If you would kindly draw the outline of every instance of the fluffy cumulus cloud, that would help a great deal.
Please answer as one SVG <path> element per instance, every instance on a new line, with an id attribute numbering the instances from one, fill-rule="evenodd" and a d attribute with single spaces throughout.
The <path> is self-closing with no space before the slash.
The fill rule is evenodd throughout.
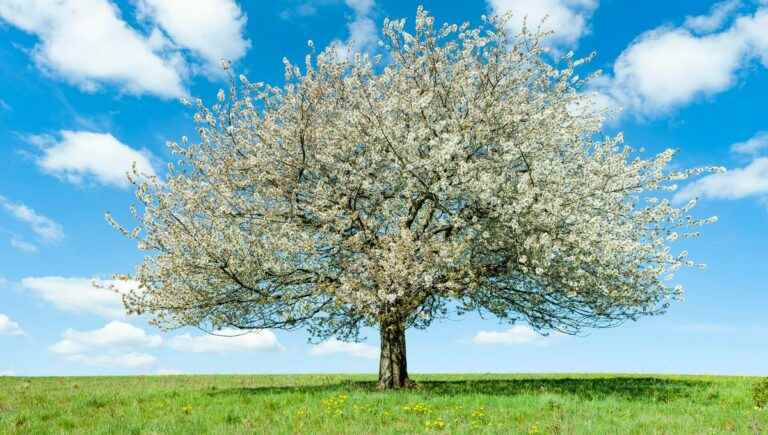
<path id="1" fill-rule="evenodd" d="M 732 169 L 725 172 L 706 176 L 686 186 L 674 196 L 674 201 L 679 204 L 694 198 L 729 199 L 738 199 L 756 196 L 762 197 L 768 195 L 768 157 L 762 157 L 754 160 L 745 167 Z"/>
<path id="2" fill-rule="evenodd" d="M 109 133 L 100 133 L 85 131 L 69 131 L 65 130 L 60 132 L 60 139 L 49 138 L 43 146 L 43 153 L 37 161 L 39 167 L 45 172 L 73 183 L 81 183 L 85 180 L 92 180 L 99 183 L 124 188 L 129 186 L 127 174 L 135 164 L 140 174 L 155 175 L 151 162 L 151 154 L 145 150 L 136 150 L 121 142 Z"/>
<path id="3" fill-rule="evenodd" d="M 752 160 L 746 166 L 728 170 L 723 173 L 719 173 L 706 176 L 687 185 L 674 196 L 673 200 L 679 204 L 694 198 L 727 199 L 740 199 L 748 197 L 755 197 L 765 200 L 768 196 L 768 155 L 768 132 L 759 132 L 747 140 L 733 144 L 730 148 L 732 153 L 738 157 L 749 156 Z"/>
<path id="4" fill-rule="evenodd" d="M 353 19 L 347 23 L 347 28 L 348 36 L 345 42 L 338 39 L 331 42 L 337 46 L 338 54 L 343 57 L 349 56 L 353 52 L 361 52 L 372 49 L 378 41 L 378 30 L 375 22 L 372 16 L 375 8 L 375 2 L 372 0 L 345 0 L 345 5 L 353 10 Z"/>
<path id="5" fill-rule="evenodd" d="M 11 336 L 23 335 L 24 333 L 22 329 L 19 324 L 11 319 L 11 318 L 4 314 L 0 314 L 0 335 L 13 335 Z"/>
<path id="6" fill-rule="evenodd" d="M 103 83 L 117 84 L 126 92 L 136 94 L 150 93 L 163 97 L 178 97 L 184 95 L 182 80 L 172 59 L 153 49 L 148 38 L 129 26 L 121 17 L 119 9 L 109 0 L 0 0 L 0 19 L 24 31 L 35 35 L 40 40 L 31 53 L 38 66 L 79 86 L 86 91 L 94 91 Z"/>
<path id="7" fill-rule="evenodd" d="M 155 335 L 149 335 L 142 329 L 127 323 L 119 321 L 111 321 L 102 328 L 90 331 L 80 331 L 69 329 L 62 334 L 62 339 L 49 348 L 53 353 L 68 355 L 81 354 L 95 350 L 112 349 L 133 349 L 141 347 L 158 347 L 162 342 L 162 337 Z"/>
<path id="8" fill-rule="evenodd" d="M 156 357 L 147 353 L 137 352 L 137 349 L 146 348 L 155 348 L 161 345 L 162 337 L 147 334 L 144 330 L 124 322 L 112 321 L 102 328 L 90 331 L 66 330 L 62 335 L 62 339 L 48 349 L 52 352 L 64 356 L 67 360 L 81 364 L 111 367 L 119 367 L 134 368 L 152 365 L 156 362 Z"/>
<path id="9" fill-rule="evenodd" d="M 43 242 L 55 242 L 61 240 L 64 236 L 62 226 L 53 220 L 39 213 L 23 203 L 14 202 L 0 195 L 0 209 L 4 210 L 16 219 L 28 225 L 30 230 L 40 238 Z"/>
<path id="10" fill-rule="evenodd" d="M 554 32 L 550 41 L 557 46 L 568 46 L 573 45 L 585 34 L 589 31 L 589 20 L 599 4 L 599 0 L 487 0 L 494 14 L 512 13 L 512 18 L 510 22 L 511 30 L 517 32 L 521 30 L 525 21 L 529 27 L 534 29 L 543 24 L 543 30 Z"/>
<path id="11" fill-rule="evenodd" d="M 348 28 L 349 36 L 347 41 L 355 51 L 362 51 L 373 46 L 377 40 L 377 30 L 376 25 L 372 18 L 365 16 L 361 16 L 348 23 Z"/>
<path id="12" fill-rule="evenodd" d="M 330 339 L 310 348 L 310 355 L 321 356 L 339 354 L 360 358 L 375 359 L 379 357 L 379 350 L 375 347 L 371 345 L 363 343 L 346 342 L 335 339 Z"/>
<path id="13" fill-rule="evenodd" d="M 86 278 L 72 278 L 53 276 L 46 277 L 29 277 L 21 279 L 21 288 L 28 291 L 63 311 L 76 313 L 91 314 L 110 319 L 118 319 L 126 316 L 122 302 L 121 293 L 126 293 L 137 288 L 138 284 L 133 281 L 112 281 L 108 280 L 99 282 L 99 287 L 94 286 L 93 280 Z M 100 288 L 110 286 L 114 288 Z"/>
<path id="14" fill-rule="evenodd" d="M 252 351 L 282 351 L 284 348 L 279 342 L 276 335 L 271 330 L 262 330 L 250 332 L 227 328 L 225 328 L 213 334 L 194 336 L 187 334 L 180 335 L 170 339 L 168 344 L 172 349 L 183 352 L 204 353 L 218 353 Z"/>
<path id="15" fill-rule="evenodd" d="M 90 93 L 106 85 L 116 85 L 127 94 L 150 94 L 165 98 L 186 96 L 185 78 L 198 71 L 193 67 L 201 61 L 206 66 L 223 58 L 237 60 L 244 55 L 250 44 L 242 35 L 247 19 L 234 0 L 134 0 L 135 10 L 147 31 L 132 27 L 124 18 L 118 5 L 111 0 L 0 0 L 0 20 L 36 36 L 38 42 L 30 51 L 34 61 L 44 71 L 67 81 Z"/>
<path id="16" fill-rule="evenodd" d="M 684 106 L 698 98 L 712 96 L 730 89 L 738 82 L 738 73 L 757 58 L 768 68 L 768 8 L 759 7 L 752 13 L 732 18 L 728 28 L 701 33 L 706 30 L 717 29 L 738 9 L 725 4 L 714 8 L 709 16 L 689 18 L 682 27 L 662 27 L 642 34 L 623 51 L 613 65 L 613 73 L 594 83 L 595 89 L 602 94 L 601 98 L 610 99 L 614 105 L 641 116 L 656 116 Z"/>
<path id="17" fill-rule="evenodd" d="M 193 2 L 186 0 L 138 0 L 137 5 L 140 16 L 157 24 L 176 46 L 185 48 L 193 52 L 210 66 L 217 66 L 222 59 L 237 60 L 243 57 L 251 43 L 243 37 L 246 21 L 246 17 L 234 0 L 197 0 Z"/>
<path id="18" fill-rule="evenodd" d="M 535 331 L 530 327 L 526 325 L 515 325 L 505 331 L 479 331 L 473 338 L 472 343 L 484 345 L 513 345 L 528 344 L 543 345 L 547 344 L 547 337 L 543 336 Z"/>

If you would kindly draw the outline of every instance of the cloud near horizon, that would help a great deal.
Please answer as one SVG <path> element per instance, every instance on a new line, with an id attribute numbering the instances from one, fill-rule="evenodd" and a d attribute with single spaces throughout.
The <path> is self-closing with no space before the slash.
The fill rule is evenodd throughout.
<path id="1" fill-rule="evenodd" d="M 531 344 L 541 346 L 545 346 L 551 341 L 551 337 L 559 335 L 555 333 L 545 336 L 533 330 L 529 325 L 515 325 L 504 331 L 480 331 L 473 337 L 472 342 L 481 345 L 514 345 Z"/>
<path id="2" fill-rule="evenodd" d="M 150 336 L 142 329 L 127 323 L 119 321 L 111 321 L 102 328 L 90 331 L 78 331 L 70 328 L 62 334 L 62 339 L 49 348 L 54 353 L 66 355 L 79 354 L 86 352 L 107 348 L 159 347 L 163 341 L 160 336 Z"/>
<path id="3" fill-rule="evenodd" d="M 155 356 L 145 353 L 136 351 L 137 348 L 157 348 L 164 342 L 160 336 L 148 334 L 142 329 L 127 323 L 118 321 L 108 322 L 104 327 L 95 330 L 83 331 L 68 329 L 62 334 L 62 339 L 48 348 L 52 353 L 62 356 L 69 361 L 89 365 L 110 367 L 115 366 L 129 368 L 135 368 L 153 365 L 157 360 Z"/>
<path id="4" fill-rule="evenodd" d="M 379 349 L 376 347 L 365 343 L 345 342 L 334 338 L 322 342 L 312 347 L 309 352 L 312 356 L 322 356 L 338 354 L 346 355 L 354 357 L 369 359 L 375 359 L 379 357 Z"/>
<path id="5" fill-rule="evenodd" d="M 198 353 L 215 353 L 257 351 L 281 351 L 285 349 L 279 342 L 277 337 L 271 330 L 245 331 L 229 328 L 225 328 L 212 334 L 193 336 L 189 334 L 179 335 L 168 340 L 168 346 L 176 351 Z"/>

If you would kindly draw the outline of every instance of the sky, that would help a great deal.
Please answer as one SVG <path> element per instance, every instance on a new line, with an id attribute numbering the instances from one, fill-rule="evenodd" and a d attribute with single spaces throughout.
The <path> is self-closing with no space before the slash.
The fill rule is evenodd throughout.
<path id="1" fill-rule="evenodd" d="M 417 4 L 405 1 L 365 0 L 278 0 L 267 2 L 224 0 L 0 0 L 0 376 L 214 373 L 376 372 L 378 353 L 376 331 L 368 331 L 366 342 L 308 344 L 306 332 L 265 331 L 243 335 L 229 329 L 218 333 L 237 337 L 215 337 L 193 328 L 164 332 L 150 325 L 147 318 L 124 315 L 118 294 L 93 286 L 94 281 L 108 284 L 114 273 L 130 273 L 142 258 L 133 241 L 127 240 L 104 221 L 106 211 L 122 222 L 128 222 L 133 195 L 124 174 L 134 162 L 143 171 L 161 176 L 170 157 L 164 142 L 195 134 L 190 111 L 179 103 L 180 97 L 195 96 L 211 103 L 225 82 L 218 63 L 224 58 L 252 81 L 283 82 L 283 56 L 300 63 L 310 38 L 318 48 L 339 41 L 361 51 L 377 51 L 378 32 L 385 17 L 413 19 Z M 547 44 L 553 56 L 573 50 L 577 57 L 597 53 L 584 72 L 604 71 L 588 90 L 601 104 L 622 110 L 606 127 L 606 133 L 624 132 L 626 142 L 647 156 L 670 147 L 678 150 L 675 166 L 724 166 L 728 171 L 688 181 L 671 198 L 679 203 L 698 196 L 698 215 L 719 217 L 719 223 L 705 227 L 703 237 L 682 244 L 706 269 L 681 272 L 676 278 L 686 289 L 685 298 L 662 316 L 647 318 L 612 329 L 590 330 L 579 336 L 539 335 L 523 324 L 512 326 L 470 315 L 439 322 L 427 330 L 408 332 L 408 364 L 411 372 L 590 372 L 768 374 L 768 286 L 766 279 L 768 204 L 768 0 L 694 0 L 633 2 L 616 0 L 470 0 L 455 2 L 423 1 L 439 22 L 479 22 L 481 15 L 511 11 L 513 31 L 526 18 L 554 31 Z"/>

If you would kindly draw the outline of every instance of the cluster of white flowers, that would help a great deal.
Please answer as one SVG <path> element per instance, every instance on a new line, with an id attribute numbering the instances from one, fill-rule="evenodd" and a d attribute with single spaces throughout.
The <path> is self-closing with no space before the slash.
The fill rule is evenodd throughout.
<path id="1" fill-rule="evenodd" d="M 449 25 L 435 27 L 434 18 L 419 8 L 413 34 L 406 31 L 405 20 L 384 21 L 382 49 L 386 56 L 353 55 L 341 58 L 331 49 L 307 57 L 302 68 L 284 59 L 286 84 L 278 87 L 249 82 L 243 75 L 220 93 L 211 109 L 194 101 L 200 141 L 169 144 L 179 161 L 169 166 L 168 180 L 136 178 L 140 209 L 134 209 L 141 232 L 132 234 L 149 254 L 134 276 L 142 288 L 125 300 L 131 311 L 152 313 L 160 325 L 206 324 L 214 327 L 275 328 L 307 326 L 314 335 L 353 338 L 361 326 L 394 323 L 423 327 L 455 305 L 461 310 L 481 310 L 509 320 L 523 319 L 538 328 L 575 332 L 584 327 L 613 325 L 626 319 L 662 312 L 681 290 L 666 279 L 681 267 L 694 265 L 685 252 L 674 254 L 668 245 L 679 237 L 698 235 L 684 230 L 714 221 L 690 216 L 694 203 L 676 209 L 663 196 L 676 182 L 717 168 L 668 171 L 672 149 L 644 160 L 617 137 L 603 137 L 601 112 L 575 109 L 590 104 L 581 91 L 589 78 L 579 78 L 573 71 L 582 61 L 569 56 L 554 66 L 546 60 L 539 34 L 509 35 L 503 17 L 486 18 L 480 27 Z"/>

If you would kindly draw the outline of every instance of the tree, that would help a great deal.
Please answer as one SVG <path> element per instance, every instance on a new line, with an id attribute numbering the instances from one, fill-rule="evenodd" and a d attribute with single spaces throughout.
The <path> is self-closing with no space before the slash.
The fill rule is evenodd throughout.
<path id="1" fill-rule="evenodd" d="M 666 168 L 674 153 L 671 149 L 643 160 L 620 137 L 601 135 L 604 113 L 595 109 L 574 69 L 582 62 L 569 55 L 553 63 L 541 42 L 546 35 L 525 30 L 513 36 L 506 29 L 506 17 L 485 18 L 479 27 L 434 24 L 434 18 L 419 7 L 413 35 L 405 31 L 405 20 L 384 21 L 382 55 L 344 54 L 335 47 L 307 56 L 303 69 L 285 60 L 285 85 L 273 86 L 251 82 L 241 75 L 210 109 L 197 99 L 195 119 L 201 140 L 168 144 L 179 161 L 169 165 L 166 180 L 132 174 L 141 207 L 132 209 L 140 224 L 130 232 L 109 218 L 118 229 L 139 240 L 139 248 L 150 252 L 134 274 L 141 287 L 123 299 L 129 312 L 152 314 L 155 324 L 168 328 L 191 325 L 208 328 L 285 329 L 305 328 L 313 339 L 360 340 L 362 327 L 378 327 L 380 334 L 379 386 L 386 389 L 408 386 L 405 330 L 424 327 L 452 313 L 479 312 L 510 322 L 525 321 L 537 330 L 576 333 L 585 327 L 610 327 L 643 315 L 661 314 L 682 289 L 668 285 L 669 275 L 682 266 L 693 266 L 685 251 L 674 255 L 668 245 L 688 228 L 714 221 L 690 216 L 694 202 L 678 208 L 652 193 L 674 190 L 674 182 L 714 168 L 671 171 Z"/>

